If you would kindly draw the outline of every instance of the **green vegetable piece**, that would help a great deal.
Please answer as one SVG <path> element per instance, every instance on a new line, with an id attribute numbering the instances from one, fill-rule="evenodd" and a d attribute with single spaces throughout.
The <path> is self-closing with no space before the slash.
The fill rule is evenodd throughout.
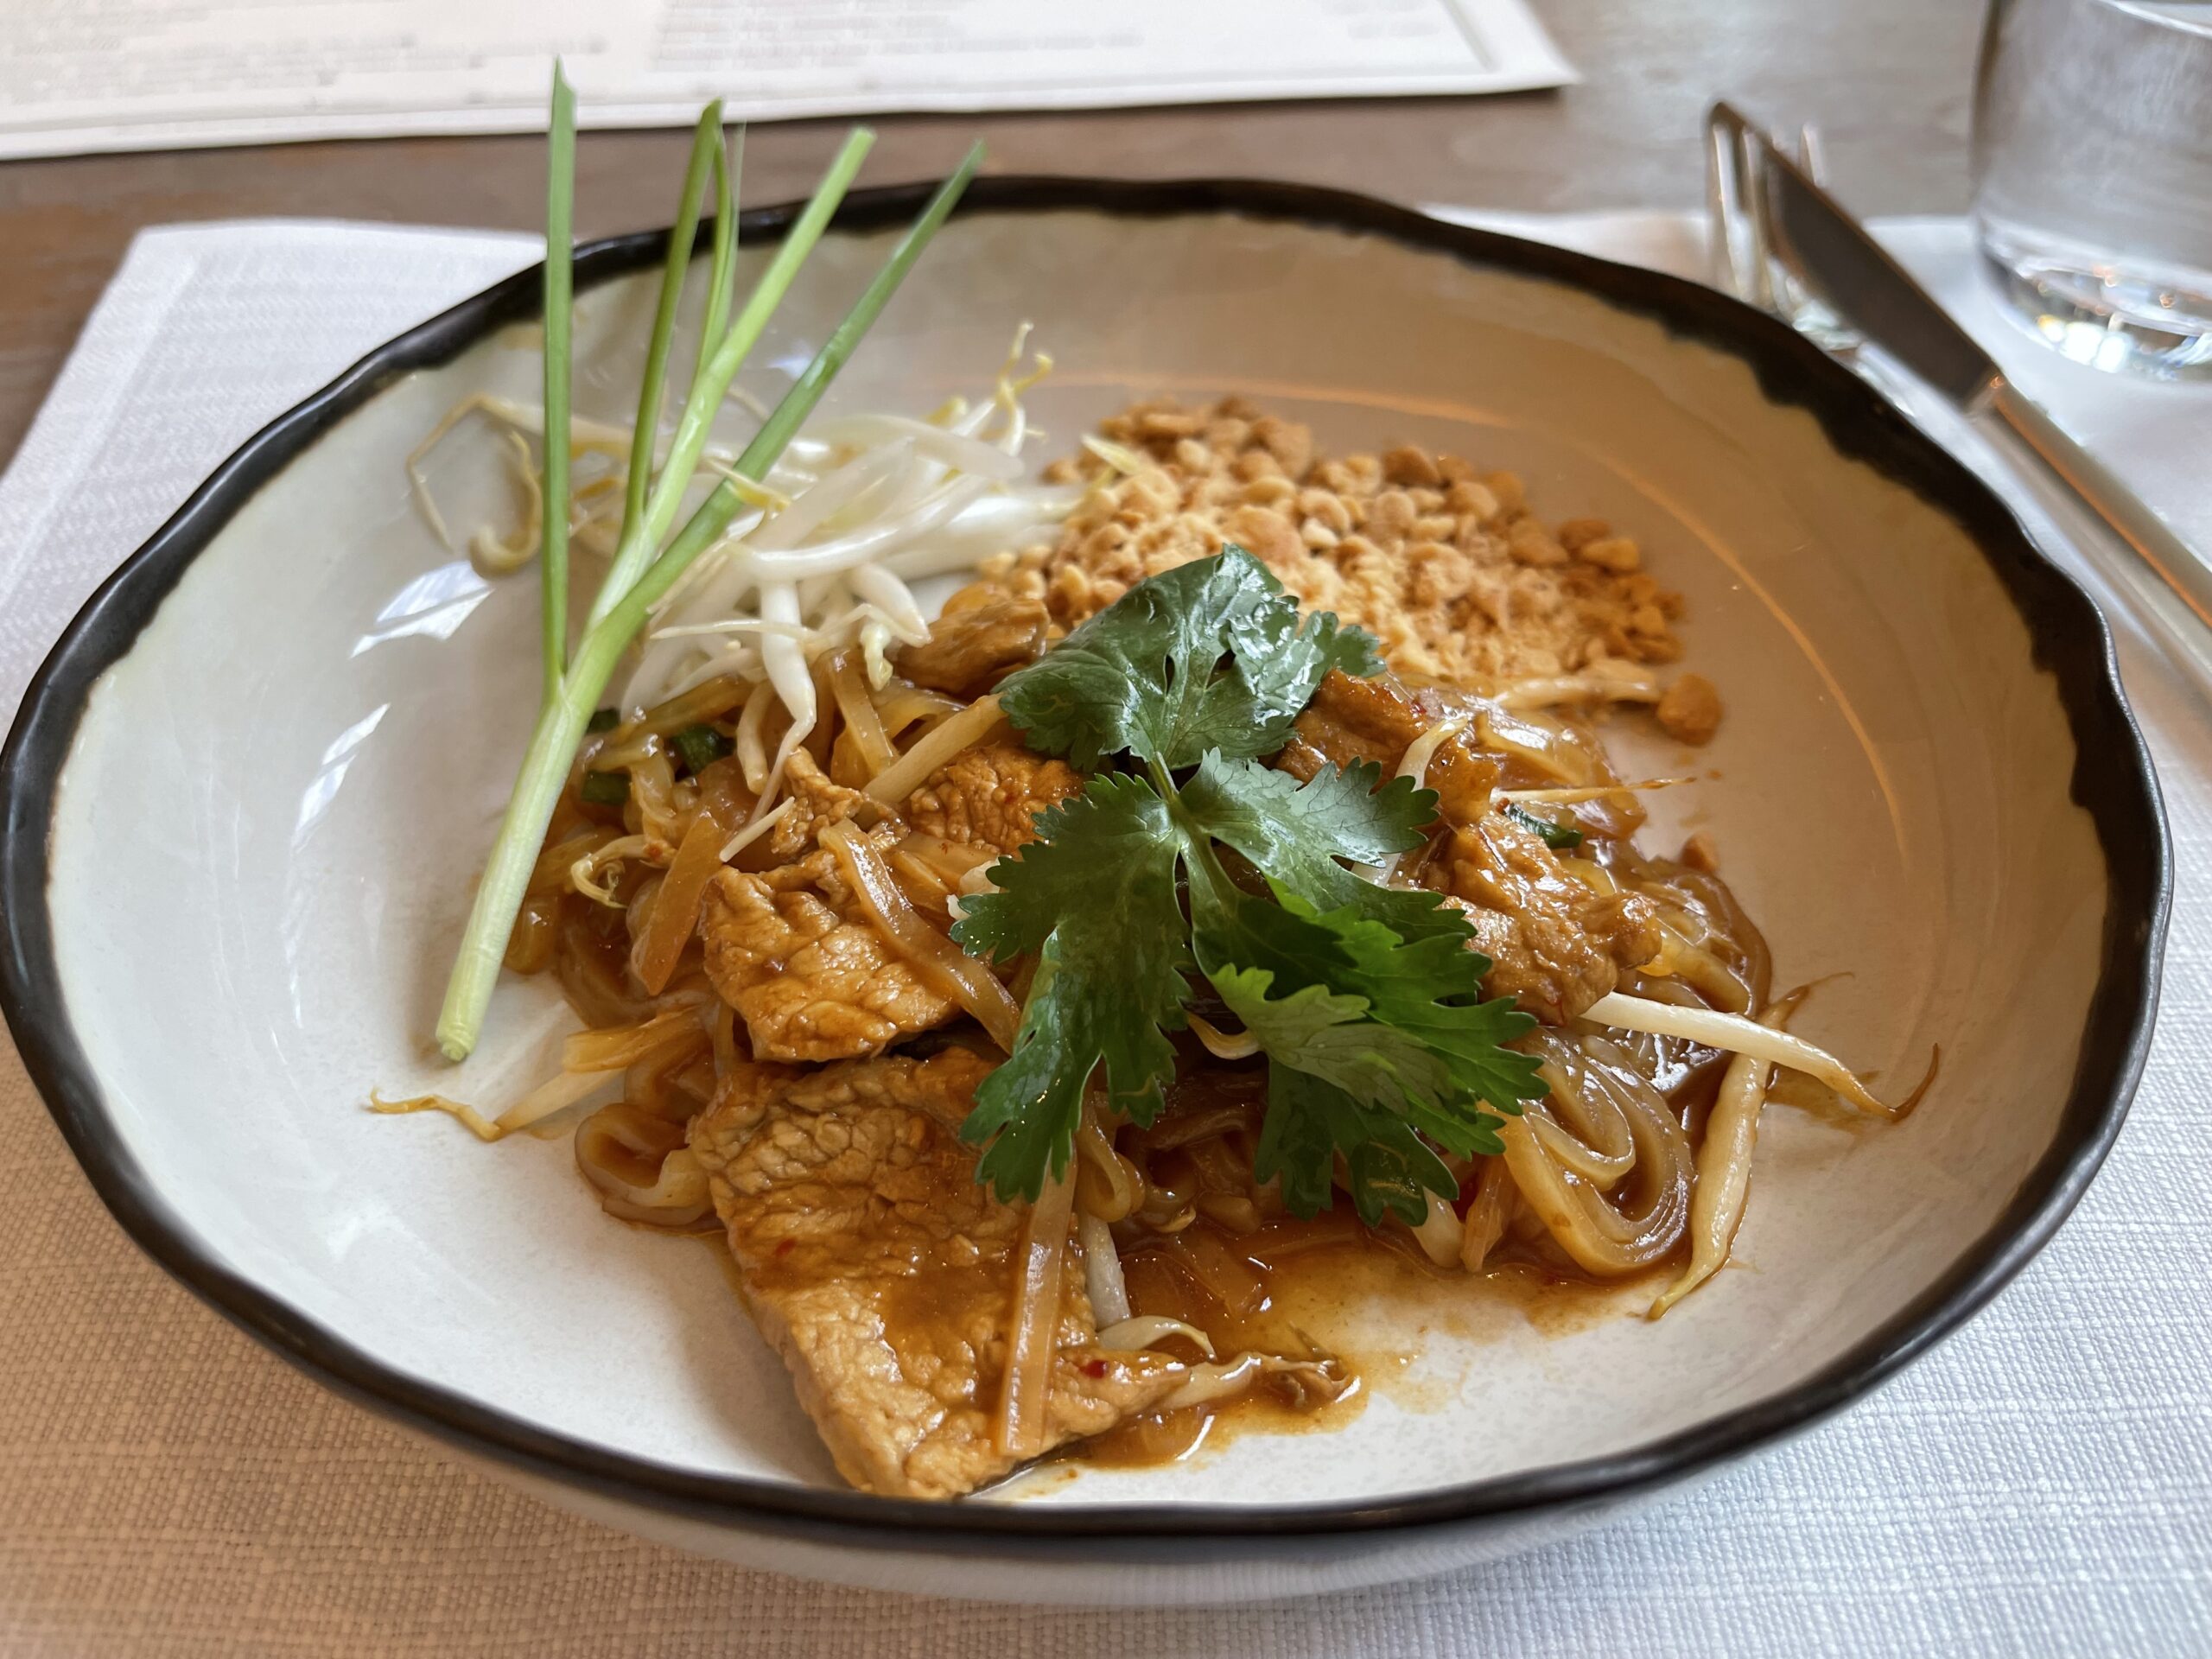
<path id="1" fill-rule="evenodd" d="M 1191 907 L 1198 960 L 1211 978 L 1226 967 L 1260 968 L 1271 974 L 1270 988 L 1282 995 L 1313 985 L 1363 1002 L 1367 1015 L 1433 1055 L 1448 1077 L 1448 1085 L 1429 1091 L 1404 1090 L 1397 1109 L 1448 1148 L 1465 1154 L 1498 1150 L 1484 1104 L 1517 1116 L 1521 1100 L 1543 1095 L 1536 1059 L 1501 1046 L 1532 1029 L 1535 1021 L 1504 999 L 1479 1001 L 1479 980 L 1489 960 L 1446 935 L 1410 942 L 1349 908 L 1324 914 L 1279 887 L 1273 904 L 1221 880 L 1210 855 L 1192 861 Z"/>
<path id="2" fill-rule="evenodd" d="M 543 334 L 542 391 L 545 438 L 543 448 L 541 490 L 546 508 L 542 518 L 540 554 L 542 648 L 543 697 L 549 702 L 557 696 L 567 664 L 570 434 L 571 331 L 573 315 L 573 210 L 575 125 L 575 98 L 556 58 L 554 67 L 549 131 L 545 257 L 543 264 L 541 289 Z"/>
<path id="3" fill-rule="evenodd" d="M 973 954 L 1003 962 L 1034 951 L 1039 964 L 1011 1058 L 985 1079 L 961 1135 L 986 1148 L 977 1172 L 1005 1199 L 1037 1197 L 1049 1167 L 1056 1176 L 1067 1167 L 1086 1085 L 1103 1064 L 1109 1103 L 1141 1124 L 1154 1121 L 1164 1103 L 1160 1088 L 1174 1071 L 1175 1052 L 1164 1033 L 1183 1026 L 1188 962 L 1186 928 L 1175 891 L 1179 840 L 1166 803 L 1143 779 L 1108 774 L 1091 779 L 1083 793 L 1039 816 L 1039 838 L 992 868 L 997 891 L 967 899 L 953 937 Z"/>
<path id="4" fill-rule="evenodd" d="M 733 752 L 733 741 L 708 724 L 699 723 L 683 728 L 672 736 L 670 741 L 686 767 L 694 775 L 704 771 L 706 767 Z"/>
<path id="5" fill-rule="evenodd" d="M 586 725 L 587 733 L 601 734 L 612 730 L 621 723 L 621 712 L 613 707 L 597 709 L 591 715 Z"/>
<path id="6" fill-rule="evenodd" d="M 1087 1087 L 1103 1064 L 1110 1103 L 1141 1124 L 1156 1117 L 1176 1057 L 1165 1033 L 1185 1024 L 1189 967 L 1200 969 L 1268 1060 L 1270 1103 L 1255 1166 L 1301 1215 L 1327 1206 L 1340 1154 L 1359 1215 L 1371 1225 L 1392 1213 L 1416 1224 L 1458 1185 L 1436 1148 L 1466 1155 L 1500 1151 L 1500 1116 L 1544 1093 L 1535 1058 L 1503 1047 L 1535 1025 L 1508 1000 L 1480 1001 L 1488 959 L 1472 950 L 1470 924 L 1436 893 L 1373 884 L 1352 870 L 1421 847 L 1436 813 L 1436 796 L 1364 763 L 1300 781 L 1262 766 L 1330 668 L 1369 674 L 1380 669 L 1372 639 L 1325 616 L 1304 621 L 1265 567 L 1234 549 L 1147 580 L 1000 688 L 1001 704 L 1033 744 L 1090 767 L 1122 753 L 1143 761 L 1145 776 L 1106 772 L 1037 822 L 1039 838 L 990 870 L 995 890 L 969 900 L 953 935 L 967 950 L 1003 963 L 1034 952 L 1038 967 L 1011 1058 L 984 1081 L 962 1135 L 986 1147 L 978 1173 L 1004 1198 L 1034 1197 L 1070 1158 Z M 1255 871 L 1230 874 L 1224 846 Z M 1178 873 L 1186 878 L 1188 918 L 1178 899 Z"/>
<path id="7" fill-rule="evenodd" d="M 1268 1109 L 1254 1161 L 1258 1179 L 1279 1179 L 1286 1205 L 1295 1216 L 1311 1217 L 1332 1206 L 1335 1154 L 1344 1154 L 1354 1208 L 1364 1224 L 1376 1227 L 1389 1212 L 1415 1226 L 1427 1218 L 1428 1192 L 1448 1198 L 1458 1189 L 1451 1171 L 1406 1121 L 1360 1103 L 1337 1086 L 1304 1072 L 1274 1065 L 1270 1068 Z"/>
<path id="8" fill-rule="evenodd" d="M 1463 916 L 1427 890 L 1390 887 L 1363 880 L 1341 861 L 1372 863 L 1421 845 L 1424 827 L 1434 819 L 1437 796 L 1397 777 L 1377 787 L 1381 768 L 1370 762 L 1324 769 L 1306 783 L 1250 760 L 1232 763 L 1211 752 L 1178 795 L 1181 806 L 1207 834 L 1233 848 L 1271 880 L 1324 911 L 1350 906 L 1411 939 L 1442 935 L 1464 946 L 1473 936 Z"/>
<path id="9" fill-rule="evenodd" d="M 1581 830 L 1547 820 L 1526 810 L 1516 803 L 1508 802 L 1502 808 L 1504 815 L 1538 836 L 1547 847 L 1554 850 L 1570 850 L 1580 846 L 1586 837 Z"/>
<path id="10" fill-rule="evenodd" d="M 1491 963 L 1440 937 L 1408 942 L 1382 925 L 1344 910 L 1319 915 L 1293 894 L 1277 892 L 1281 908 L 1327 932 L 1353 963 L 1351 971 L 1337 982 L 1339 988 L 1368 997 L 1374 1017 L 1418 1039 L 1450 1065 L 1458 1087 L 1499 1111 L 1518 1116 L 1522 1099 L 1541 1098 L 1548 1090 L 1537 1076 L 1540 1060 L 1503 1046 L 1535 1029 L 1535 1017 L 1518 1010 L 1509 997 L 1480 1001 L 1478 981 Z"/>
<path id="11" fill-rule="evenodd" d="M 1325 615 L 1301 624 L 1296 603 L 1267 569 L 1243 550 L 1230 544 L 1216 558 L 1199 560 L 1148 578 L 1080 626 L 1037 662 L 1009 677 L 999 688 L 1000 705 L 1035 748 L 1064 755 L 1083 770 L 1125 751 L 1170 771 L 1196 766 L 1210 748 L 1233 759 L 1266 755 L 1282 747 L 1294 719 L 1331 667 L 1362 675 L 1378 671 L 1382 663 L 1373 639 Z"/>
<path id="12" fill-rule="evenodd" d="M 586 803 L 605 806 L 621 806 L 627 803 L 630 791 L 630 781 L 626 772 L 588 771 L 583 773 L 579 788 L 580 796 Z"/>
<path id="13" fill-rule="evenodd" d="M 1364 997 L 1333 992 L 1319 984 L 1306 985 L 1280 998 L 1270 995 L 1274 976 L 1269 969 L 1221 966 L 1208 974 L 1222 1000 L 1274 1062 L 1332 1083 L 1363 1104 L 1403 1113 L 1415 1102 L 1434 1105 L 1450 1096 L 1452 1083 L 1450 1066 L 1409 1034 L 1367 1018 L 1370 1007 Z"/>
<path id="14" fill-rule="evenodd" d="M 872 130 L 858 127 L 848 135 L 806 207 L 785 232 L 751 292 L 710 353 L 702 353 L 662 462 L 645 495 L 643 512 L 626 515 L 613 560 L 588 614 L 588 629 L 597 629 L 675 550 L 659 550 L 698 467 L 710 428 L 733 380 L 821 235 L 875 139 Z M 766 424 L 735 468 L 743 476 L 758 479 L 767 471 L 752 448 L 771 442 L 770 464 L 790 438 L 788 430 L 774 436 Z M 726 478 L 687 523 L 687 531 L 725 495 L 730 505 L 715 533 L 734 515 L 739 497 Z M 696 146 L 683 198 L 696 220 L 698 193 L 702 189 L 701 152 Z M 658 331 L 653 342 L 664 365 L 671 341 Z M 716 165 L 720 154 L 718 136 L 707 165 Z M 779 404 L 778 414 L 799 391 L 795 386 Z M 710 291 L 709 309 L 727 304 Z M 688 241 L 680 251 L 688 267 L 691 249 Z M 719 107 L 709 106 L 718 133 Z M 710 288 L 720 281 L 710 266 Z"/>
<path id="15" fill-rule="evenodd" d="M 655 605 L 734 519 L 742 502 L 728 478 L 720 481 L 658 557 L 652 555 L 696 471 L 706 429 L 735 372 L 833 214 L 873 136 L 859 130 L 850 137 L 806 207 L 794 221 L 692 389 L 640 524 L 626 524 L 569 669 L 542 708 L 478 888 L 439 1014 L 436 1033 L 441 1052 L 455 1062 L 467 1057 L 476 1043 L 531 870 L 588 721 L 623 653 Z M 939 188 L 876 275 L 740 454 L 734 470 L 744 477 L 764 478 L 947 218 L 981 164 L 979 143 Z"/>
<path id="16" fill-rule="evenodd" d="M 654 477 L 656 448 L 661 434 L 667 370 L 677 320 L 690 266 L 705 191 L 710 174 L 721 185 L 728 179 L 721 157 L 722 105 L 718 99 L 702 111 L 696 124 L 686 173 L 667 242 L 654 321 L 645 359 L 626 479 L 622 536 L 634 545 L 647 523 L 648 492 Z M 722 334 L 715 315 L 717 300 L 727 316 L 727 266 L 722 243 L 726 213 L 717 212 L 707 317 L 701 331 L 701 359 Z"/>

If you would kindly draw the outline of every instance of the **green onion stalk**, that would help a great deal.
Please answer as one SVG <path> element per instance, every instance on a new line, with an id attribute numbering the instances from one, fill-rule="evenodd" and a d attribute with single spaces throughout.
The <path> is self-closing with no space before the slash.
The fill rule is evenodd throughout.
<path id="1" fill-rule="evenodd" d="M 734 169 L 721 156 L 718 107 L 702 114 L 676 232 L 672 232 L 641 394 L 625 510 L 615 558 L 591 608 L 573 658 L 556 672 L 556 637 L 549 616 L 547 693 L 480 886 L 440 1013 L 436 1038 L 448 1059 L 464 1059 L 476 1044 L 526 885 L 577 747 L 617 665 L 651 611 L 737 516 L 744 499 L 730 479 L 721 480 L 664 550 L 661 546 L 698 465 L 713 417 L 745 359 L 829 223 L 874 139 L 864 129 L 852 133 L 735 317 L 715 340 L 713 326 L 728 313 L 734 254 Z M 764 479 L 945 220 L 981 163 L 979 143 L 938 190 L 869 285 L 749 442 L 733 469 L 741 479 Z M 647 487 L 675 316 L 707 177 L 718 180 L 718 207 L 710 267 L 706 335 L 666 461 Z M 559 366 L 553 362 L 556 327 L 548 314 L 548 454 L 566 450 L 567 317 L 561 318 Z M 563 86 L 556 75 L 556 150 L 550 172 L 549 229 L 560 232 L 559 264 L 567 267 L 567 199 L 574 168 L 557 143 Z M 565 513 L 565 494 L 553 495 L 548 467 L 549 526 Z M 557 378 L 562 396 L 558 424 L 552 394 Z"/>
<path id="2" fill-rule="evenodd" d="M 569 530 L 568 512 L 569 464 L 571 334 L 573 303 L 572 230 L 575 149 L 575 99 L 557 59 L 554 67 L 549 138 L 546 248 L 542 282 L 543 405 L 546 433 L 561 433 L 563 441 L 543 445 L 543 493 L 553 509 L 543 514 L 540 552 L 544 697 L 549 702 L 556 695 L 566 664 Z"/>

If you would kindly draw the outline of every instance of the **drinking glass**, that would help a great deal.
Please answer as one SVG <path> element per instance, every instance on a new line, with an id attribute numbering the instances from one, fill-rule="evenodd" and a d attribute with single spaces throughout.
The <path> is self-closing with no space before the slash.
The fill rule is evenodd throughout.
<path id="1" fill-rule="evenodd" d="M 2040 335 L 2069 357 L 2106 369 L 2133 370 L 2167 378 L 2212 373 L 2212 3 L 2157 3 L 2151 0 L 1993 0 L 1982 41 L 1973 114 L 1974 219 L 1981 253 L 2008 299 Z"/>

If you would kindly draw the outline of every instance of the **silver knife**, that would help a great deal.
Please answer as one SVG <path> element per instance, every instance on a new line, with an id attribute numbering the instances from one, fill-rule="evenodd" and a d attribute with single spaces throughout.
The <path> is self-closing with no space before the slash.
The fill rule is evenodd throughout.
<path id="1" fill-rule="evenodd" d="M 2024 454 L 2096 516 L 2135 557 L 2104 564 L 2151 613 L 2146 617 L 2207 680 L 2212 680 L 2212 570 L 2151 507 L 2063 431 L 2042 408 L 2011 383 L 1995 362 L 1806 170 L 1762 130 L 1724 103 L 1714 106 L 1713 119 L 1735 132 L 1755 162 L 1751 200 L 1770 246 L 1783 265 L 1817 290 L 1827 304 L 1872 342 L 1956 405 L 1970 423 L 2016 460 Z"/>

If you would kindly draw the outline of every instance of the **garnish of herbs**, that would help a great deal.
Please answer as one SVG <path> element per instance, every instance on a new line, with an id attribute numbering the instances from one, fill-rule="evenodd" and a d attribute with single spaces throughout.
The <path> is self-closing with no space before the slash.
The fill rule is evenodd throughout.
<path id="1" fill-rule="evenodd" d="M 1082 792 L 1038 817 L 1037 839 L 990 869 L 993 890 L 966 899 L 954 936 L 969 951 L 1004 963 L 1033 954 L 1038 963 L 1011 1057 L 984 1080 L 963 1136 L 983 1147 L 978 1174 L 1004 1198 L 1033 1198 L 1065 1171 L 1094 1075 L 1105 1107 L 1142 1126 L 1157 1119 L 1177 1062 L 1168 1033 L 1184 1027 L 1201 975 L 1267 1060 L 1268 1103 L 1255 1165 L 1260 1180 L 1280 1177 L 1287 1206 L 1303 1216 L 1328 1206 L 1339 1155 L 1356 1209 L 1372 1225 L 1389 1211 L 1416 1224 L 1459 1185 L 1438 1149 L 1464 1157 L 1499 1151 L 1500 1116 L 1545 1094 L 1535 1058 L 1505 1046 L 1535 1023 L 1506 1000 L 1481 1001 L 1482 957 L 1464 918 L 1433 892 L 1372 884 L 1348 868 L 1412 849 L 1436 815 L 1436 796 L 1367 764 L 1324 769 L 1305 784 L 1265 766 L 1329 671 L 1372 676 L 1382 666 L 1373 639 L 1325 613 L 1305 619 L 1265 566 L 1236 547 L 1146 580 L 998 688 L 999 706 L 1032 747 L 1094 772 Z"/>

